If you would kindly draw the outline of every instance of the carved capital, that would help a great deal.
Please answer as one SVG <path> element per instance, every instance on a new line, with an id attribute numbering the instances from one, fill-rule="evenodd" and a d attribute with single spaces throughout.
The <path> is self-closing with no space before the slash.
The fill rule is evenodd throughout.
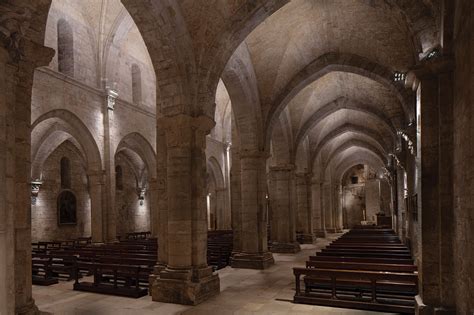
<path id="1" fill-rule="evenodd" d="M 0 42 L 4 48 L 8 50 L 10 57 L 14 62 L 18 62 L 24 54 L 21 47 L 21 42 L 26 30 L 29 26 L 29 22 L 31 17 L 31 13 L 30 9 L 17 7 L 7 3 L 3 2 L 0 5 Z"/>
<path id="2" fill-rule="evenodd" d="M 159 118 L 157 122 L 158 127 L 165 131 L 167 143 L 168 147 L 190 147 L 194 146 L 198 147 L 205 148 L 206 141 L 205 136 L 210 133 L 216 122 L 207 116 L 201 116 L 195 117 L 181 114 L 174 116 L 167 116 Z"/>
<path id="3" fill-rule="evenodd" d="M 454 71 L 455 63 L 453 56 L 443 56 L 441 57 L 426 61 L 420 65 L 408 72 L 406 76 L 405 83 L 405 87 L 416 91 L 419 85 L 423 79 L 429 78 L 440 74 Z"/>

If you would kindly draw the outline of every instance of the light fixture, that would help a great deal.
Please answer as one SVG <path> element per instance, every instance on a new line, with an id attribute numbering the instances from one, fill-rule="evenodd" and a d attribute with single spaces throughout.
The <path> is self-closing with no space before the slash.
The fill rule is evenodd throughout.
<path id="1" fill-rule="evenodd" d="M 37 179 L 31 182 L 31 205 L 36 205 L 36 203 L 40 188 L 43 183 L 41 180 Z"/>
<path id="2" fill-rule="evenodd" d="M 406 78 L 406 73 L 401 72 L 397 71 L 395 72 L 394 73 L 393 80 L 396 82 L 404 82 Z"/>
<path id="3" fill-rule="evenodd" d="M 115 102 L 115 101 L 118 97 L 118 93 L 116 89 L 109 87 L 106 88 L 107 96 L 107 106 L 108 110 L 114 110 Z"/>

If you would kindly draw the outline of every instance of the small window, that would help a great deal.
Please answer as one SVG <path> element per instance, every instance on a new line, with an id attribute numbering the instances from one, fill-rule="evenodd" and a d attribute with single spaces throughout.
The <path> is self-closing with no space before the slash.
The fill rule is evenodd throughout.
<path id="1" fill-rule="evenodd" d="M 351 183 L 353 184 L 357 184 L 358 182 L 358 176 L 352 176 L 351 179 Z"/>
<path id="2" fill-rule="evenodd" d="M 76 198 L 74 194 L 69 190 L 65 190 L 60 193 L 58 197 L 57 207 L 58 213 L 58 225 L 72 225 L 77 223 L 76 218 Z"/>
<path id="3" fill-rule="evenodd" d="M 60 172 L 61 188 L 64 189 L 71 189 L 71 176 L 70 161 L 67 157 L 63 157 L 60 162 Z"/>
<path id="4" fill-rule="evenodd" d="M 138 65 L 137 64 L 133 64 L 131 69 L 132 79 L 132 97 L 133 103 L 139 105 L 141 102 L 142 93 L 141 80 L 141 71 Z"/>
<path id="5" fill-rule="evenodd" d="M 116 185 L 116 189 L 119 190 L 123 190 L 123 178 L 122 167 L 119 165 L 118 164 L 115 168 L 115 173 Z"/>
<path id="6" fill-rule="evenodd" d="M 58 62 L 58 71 L 65 74 L 70 76 L 74 76 L 74 49 L 73 32 L 71 27 L 69 23 L 63 19 L 60 19 L 57 24 L 57 28 Z"/>

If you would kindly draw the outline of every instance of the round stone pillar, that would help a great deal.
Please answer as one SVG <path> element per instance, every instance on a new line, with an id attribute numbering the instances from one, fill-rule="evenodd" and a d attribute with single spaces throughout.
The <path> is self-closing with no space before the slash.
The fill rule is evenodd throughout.
<path id="1" fill-rule="evenodd" d="M 318 237 L 322 237 L 322 238 L 326 237 L 325 216 L 323 202 L 322 194 L 323 188 L 323 184 L 318 180 L 312 177 L 311 184 L 311 199 L 312 203 L 311 204 L 313 219 L 313 228 L 314 234 Z"/>
<path id="2" fill-rule="evenodd" d="M 297 224 L 296 231 L 301 233 L 299 240 L 301 244 L 312 244 L 315 239 L 313 232 L 313 227 L 312 200 L 311 189 L 310 191 L 311 173 L 295 173 L 296 193 L 296 204 L 297 202 L 296 210 Z"/>
<path id="3" fill-rule="evenodd" d="M 88 174 L 89 184 L 89 193 L 91 201 L 91 232 L 92 242 L 97 243 L 101 243 L 105 241 L 104 228 L 105 223 L 103 217 L 103 188 L 104 184 L 103 175 L 99 173 Z"/>
<path id="4" fill-rule="evenodd" d="M 282 166 L 271 167 L 268 174 L 269 182 L 269 192 L 270 202 L 272 206 L 272 242 L 271 251 L 281 253 L 295 253 L 301 250 L 298 242 L 296 242 L 296 232 L 295 230 L 296 224 L 295 220 L 296 216 L 296 210 L 295 197 L 292 191 L 295 185 L 294 176 L 294 165 L 286 165 Z"/>
<path id="5" fill-rule="evenodd" d="M 219 293 L 220 289 L 218 277 L 207 264 L 207 223 L 205 185 L 206 162 L 205 153 L 205 138 L 214 125 L 214 120 L 204 116 L 194 117 L 186 115 L 178 115 L 171 117 L 158 118 L 158 128 L 164 130 L 166 140 L 167 152 L 166 162 L 167 166 L 166 184 L 167 202 L 167 241 L 167 254 L 166 267 L 162 269 L 150 285 L 152 300 L 162 302 L 195 305 Z"/>
<path id="6" fill-rule="evenodd" d="M 266 204 L 266 178 L 265 174 L 266 160 L 268 156 L 265 152 L 259 151 L 240 151 L 240 183 L 241 200 L 238 208 L 240 211 L 238 215 L 233 215 L 233 219 L 238 221 L 232 224 L 238 228 L 239 237 L 231 259 L 231 267 L 236 268 L 264 269 L 274 264 L 272 253 L 268 251 L 267 238 L 268 210 Z"/>

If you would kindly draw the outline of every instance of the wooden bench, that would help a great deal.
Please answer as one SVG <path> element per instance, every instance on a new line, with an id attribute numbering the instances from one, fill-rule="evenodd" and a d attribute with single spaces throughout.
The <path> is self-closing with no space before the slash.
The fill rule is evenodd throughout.
<path id="1" fill-rule="evenodd" d="M 398 264 L 392 263 L 388 264 L 360 262 L 329 261 L 314 261 L 310 260 L 306 262 L 306 268 L 336 269 L 351 270 L 374 271 L 385 271 L 390 272 L 409 273 L 413 273 L 417 271 L 417 266 L 410 264 Z"/>
<path id="2" fill-rule="evenodd" d="M 380 311 L 394 312 L 414 314 L 414 297 L 417 293 L 417 275 L 412 273 L 393 273 L 373 271 L 324 269 L 302 268 L 294 268 L 296 291 L 294 297 L 294 303 L 301 303 Z M 305 288 L 301 291 L 301 277 L 303 276 Z M 408 294 L 406 292 L 407 287 L 411 287 L 414 290 Z"/>
<path id="3" fill-rule="evenodd" d="M 33 255 L 32 260 L 32 283 L 36 285 L 48 286 L 54 284 L 58 284 L 58 279 L 52 277 L 52 272 L 51 267 L 52 261 L 52 257 L 43 258 L 39 257 L 34 257 Z"/>
<path id="4" fill-rule="evenodd" d="M 323 250 L 315 255 L 320 256 L 331 256 L 354 257 L 362 257 L 385 258 L 389 258 L 410 259 L 411 255 L 407 254 L 403 254 L 391 253 L 388 252 L 384 253 L 371 252 L 351 251 L 331 251 L 323 249 Z"/>
<path id="5" fill-rule="evenodd" d="M 351 262 L 370 263 L 393 264 L 399 264 L 412 265 L 414 261 L 410 258 L 411 259 L 386 258 L 361 257 L 334 256 L 309 256 L 309 261 L 332 261 Z"/>
<path id="6" fill-rule="evenodd" d="M 93 276 L 93 282 L 79 282 L 79 277 L 76 277 L 76 280 L 74 284 L 74 290 L 91 292 L 138 298 L 148 295 L 148 290 L 146 287 L 140 286 L 140 279 L 142 271 L 142 268 L 138 266 L 133 266 L 113 264 L 89 263 L 82 263 L 78 263 L 78 269 L 88 269 Z"/>
<path id="7" fill-rule="evenodd" d="M 51 276 L 60 279 L 64 279 L 68 281 L 75 279 L 76 275 L 76 269 L 77 261 L 75 255 L 66 255 L 58 254 L 53 251 L 48 254 L 32 254 L 33 261 L 42 259 L 50 261 L 49 266 L 49 272 Z"/>

